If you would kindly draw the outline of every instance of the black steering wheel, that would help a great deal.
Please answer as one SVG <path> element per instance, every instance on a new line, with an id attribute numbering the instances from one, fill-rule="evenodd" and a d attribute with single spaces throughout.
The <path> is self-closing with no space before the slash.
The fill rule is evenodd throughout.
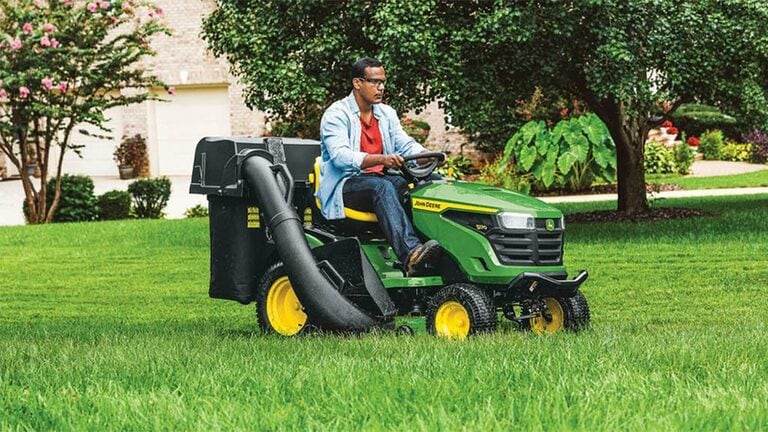
<path id="1" fill-rule="evenodd" d="M 404 163 L 401 168 L 386 168 L 385 173 L 389 175 L 398 175 L 403 177 L 410 182 L 417 183 L 429 177 L 433 172 L 446 158 L 445 153 L 439 152 L 426 152 L 403 157 Z M 430 161 L 423 164 L 414 163 L 410 165 L 408 162 L 420 160 L 421 159 L 430 159 Z"/>

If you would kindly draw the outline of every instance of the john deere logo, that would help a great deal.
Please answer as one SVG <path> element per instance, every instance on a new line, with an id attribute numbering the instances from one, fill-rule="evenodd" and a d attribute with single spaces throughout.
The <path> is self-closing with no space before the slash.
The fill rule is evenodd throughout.
<path id="1" fill-rule="evenodd" d="M 546 222 L 546 230 L 549 231 L 553 231 L 555 228 L 555 221 L 552 219 L 547 219 Z"/>

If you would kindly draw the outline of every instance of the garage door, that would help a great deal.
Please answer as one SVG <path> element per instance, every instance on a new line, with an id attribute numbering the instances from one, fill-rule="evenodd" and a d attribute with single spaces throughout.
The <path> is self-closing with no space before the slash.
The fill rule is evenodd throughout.
<path id="1" fill-rule="evenodd" d="M 123 127 L 122 108 L 118 107 L 105 111 L 105 116 L 108 120 L 105 125 L 113 131 L 108 133 L 89 125 L 80 125 L 75 128 L 72 134 L 71 143 L 85 146 L 80 149 L 82 158 L 70 149 L 66 152 L 63 163 L 63 173 L 78 174 L 92 176 L 118 176 L 117 164 L 113 161 L 113 153 L 123 134 Z M 76 131 L 85 128 L 90 134 L 103 135 L 109 135 L 105 138 L 99 138 L 92 136 L 86 136 Z M 51 165 L 55 165 L 58 158 L 58 151 L 52 151 Z M 50 174 L 54 174 L 56 169 L 52 167 Z"/>
<path id="2" fill-rule="evenodd" d="M 155 102 L 158 167 L 160 175 L 187 175 L 191 173 L 195 147 L 200 139 L 207 136 L 231 136 L 229 99 L 227 86 L 216 88 L 196 88 L 178 89 L 175 95 L 169 98 L 169 102 Z"/>

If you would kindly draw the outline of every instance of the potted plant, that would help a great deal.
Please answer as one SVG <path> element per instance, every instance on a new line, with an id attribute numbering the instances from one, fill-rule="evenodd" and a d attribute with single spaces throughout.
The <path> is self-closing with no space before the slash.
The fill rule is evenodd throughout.
<path id="1" fill-rule="evenodd" d="M 121 142 L 116 148 L 113 154 L 114 158 L 118 165 L 120 179 L 129 179 L 133 178 L 137 175 L 147 175 L 146 171 L 147 167 L 147 151 L 145 139 L 141 135 L 137 134 L 131 137 L 124 136 Z"/>

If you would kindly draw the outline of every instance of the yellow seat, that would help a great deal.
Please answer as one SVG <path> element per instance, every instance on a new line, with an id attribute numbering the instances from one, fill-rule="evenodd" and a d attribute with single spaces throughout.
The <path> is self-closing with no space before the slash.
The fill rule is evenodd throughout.
<path id="1" fill-rule="evenodd" d="M 372 212 L 366 212 L 345 207 L 344 210 L 345 217 L 349 219 L 364 222 L 370 222 L 377 223 L 378 221 L 376 214 Z M 313 185 L 314 192 L 317 192 L 321 180 L 320 167 L 321 157 L 316 157 L 313 169 L 313 174 L 310 174 L 310 178 L 309 180 Z M 320 210 L 321 206 L 319 199 L 315 198 L 316 205 Z"/>

